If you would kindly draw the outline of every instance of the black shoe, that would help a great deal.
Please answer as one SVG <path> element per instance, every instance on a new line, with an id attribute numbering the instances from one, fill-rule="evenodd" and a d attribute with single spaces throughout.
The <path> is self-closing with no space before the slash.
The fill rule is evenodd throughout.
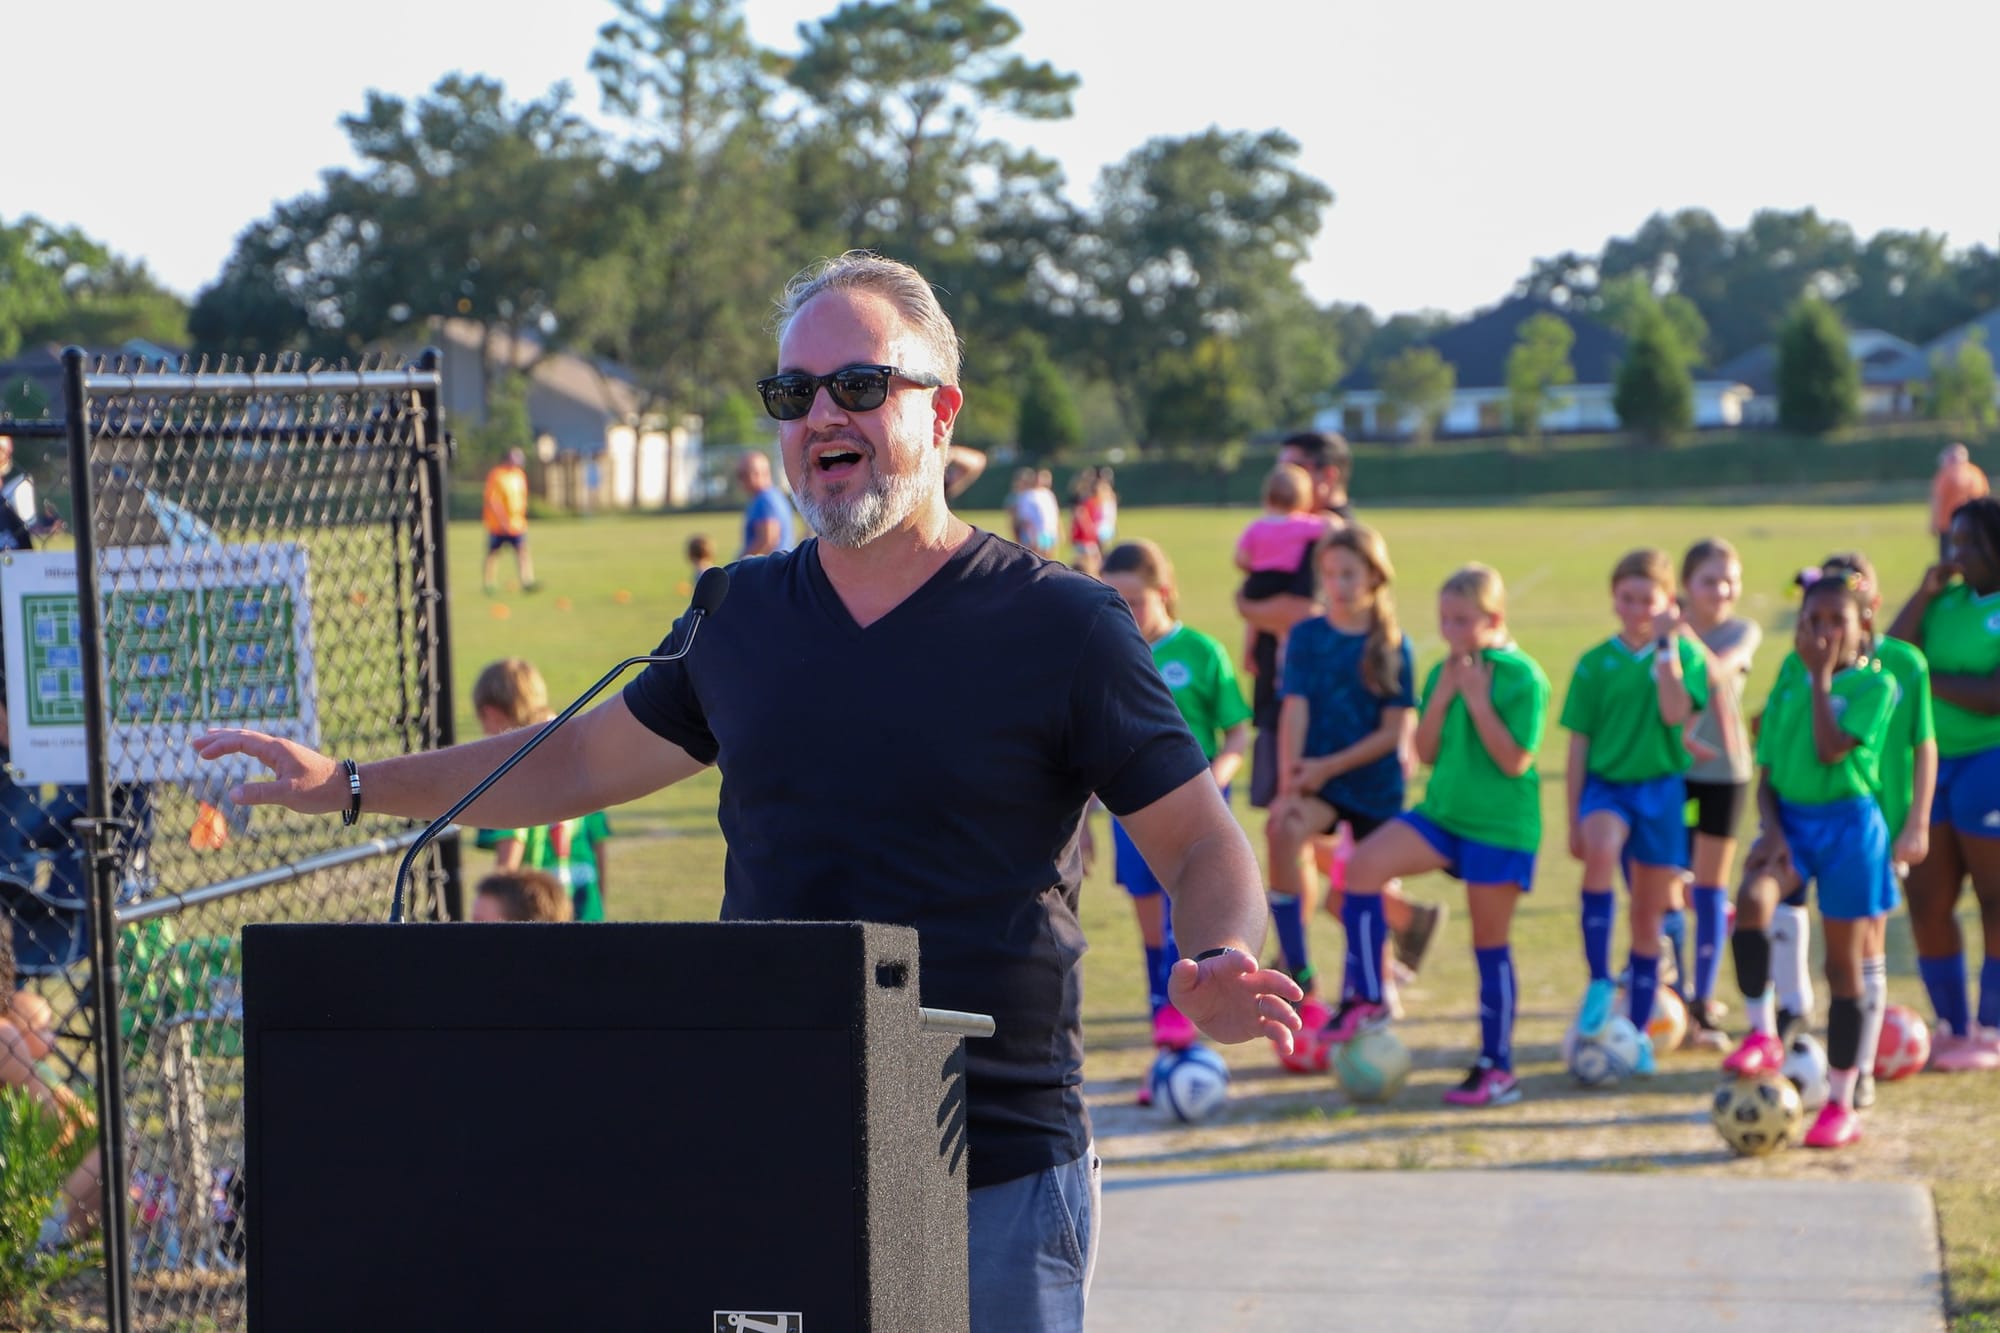
<path id="1" fill-rule="evenodd" d="M 1413 975 L 1420 972 L 1422 961 L 1438 928 L 1445 918 L 1446 910 L 1442 904 L 1428 904 L 1412 903 L 1410 923 L 1403 931 L 1391 931 L 1394 958 Z"/>
<path id="2" fill-rule="evenodd" d="M 1779 1009 L 1776 1020 L 1777 1034 L 1780 1044 L 1789 1047 L 1794 1037 L 1807 1030 L 1807 1017 L 1784 1009 Z"/>

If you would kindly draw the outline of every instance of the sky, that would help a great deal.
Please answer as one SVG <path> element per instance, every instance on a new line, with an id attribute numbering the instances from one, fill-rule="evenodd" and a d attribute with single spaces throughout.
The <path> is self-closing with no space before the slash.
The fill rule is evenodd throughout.
<path id="1" fill-rule="evenodd" d="M 1087 204 L 1100 171 L 1152 137 L 1281 128 L 1301 144 L 1297 165 L 1335 193 L 1301 280 L 1316 300 L 1362 302 L 1382 314 L 1424 308 L 1464 313 L 1500 300 L 1536 257 L 1571 249 L 1593 253 L 1655 212 L 1699 205 L 1738 227 L 1757 209 L 1814 207 L 1868 235 L 1885 228 L 1941 230 L 1957 245 L 2000 245 L 2000 201 L 1987 90 L 2000 17 L 1993 0 L 1910 0 L 1893 7 L 1842 0 L 1678 0 L 1671 6 L 1608 4 L 1600 0 L 1369 0 L 1150 0 L 1010 0 L 1024 27 L 1019 52 L 1080 76 L 1073 119 L 1056 123 L 991 122 L 989 130 L 1057 159 L 1078 202 Z M 452 70 L 495 76 L 523 100 L 567 79 L 585 111 L 598 109 L 587 56 L 612 6 L 599 0 L 428 0 L 423 5 L 357 0 L 310 12 L 225 0 L 99 0 L 88 8 L 91 42 L 77 44 L 75 8 L 0 0 L 0 48 L 44 57 L 6 60 L 11 131 L 0 177 L 0 221 L 35 213 L 146 261 L 166 285 L 188 296 L 216 277 L 241 229 L 352 159 L 338 122 L 376 89 L 415 99 Z M 796 51 L 798 25 L 830 14 L 834 0 L 745 0 L 753 37 L 776 50 Z"/>

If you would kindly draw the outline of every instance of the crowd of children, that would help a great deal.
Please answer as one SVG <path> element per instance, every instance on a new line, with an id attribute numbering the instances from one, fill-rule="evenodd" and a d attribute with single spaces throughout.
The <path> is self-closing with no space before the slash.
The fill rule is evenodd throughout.
<path id="1" fill-rule="evenodd" d="M 1567 846 L 1581 866 L 1580 930 L 1586 975 L 1575 1031 L 1587 1041 L 1610 1023 L 1618 996 L 1639 1040 L 1638 1074 L 1655 1068 L 1648 1026 L 1663 983 L 1687 1000 L 1690 1046 L 1728 1049 L 1717 991 L 1725 951 L 1732 956 L 1749 1030 L 1723 1062 L 1739 1075 L 1775 1070 L 1814 1007 L 1808 948 L 1815 902 L 1824 936 L 1830 1098 L 1805 1136 L 1809 1147 L 1836 1148 L 1856 1141 L 1886 1002 L 1886 918 L 1907 892 L 1921 972 L 1936 1017 L 1935 1070 L 2000 1069 L 2000 501 L 1977 497 L 1950 516 L 1941 556 L 1891 626 L 1877 627 L 1883 592 L 1865 555 L 1844 551 L 1803 573 L 1794 641 L 1767 698 L 1753 711 L 1743 693 L 1764 630 L 1736 612 L 1745 574 L 1737 551 L 1719 538 L 1695 543 L 1678 564 L 1655 548 L 1631 551 L 1607 579 L 1615 631 L 1577 661 L 1558 719 L 1568 733 Z M 1517 902 L 1532 889 L 1542 832 L 1537 756 L 1552 705 L 1549 678 L 1510 636 L 1501 574 L 1479 563 L 1458 569 L 1437 592 L 1437 626 L 1446 651 L 1415 688 L 1416 662 L 1391 592 L 1394 568 L 1380 533 L 1314 506 L 1309 475 L 1281 463 L 1235 553 L 1246 599 L 1264 594 L 1257 581 L 1290 583 L 1304 552 L 1318 578 L 1318 614 L 1294 624 L 1278 648 L 1277 780 L 1267 823 L 1270 885 L 1281 952 L 1308 992 L 1300 1069 L 1331 1046 L 1392 1019 L 1399 878 L 1439 870 L 1465 882 L 1479 990 L 1479 1056 L 1446 1101 L 1486 1107 L 1519 1100 L 1510 1040 L 1518 989 L 1509 932 Z M 1103 576 L 1120 589 L 1224 786 L 1240 767 L 1248 723 L 1226 653 L 1176 619 L 1171 565 L 1152 543 L 1128 542 L 1105 555 Z M 1345 968 L 1337 1007 L 1319 1001 L 1298 928 L 1277 907 L 1306 895 L 1312 847 L 1337 831 L 1352 840 L 1352 855 L 1329 877 L 1324 906 L 1345 928 Z M 1182 1047 L 1195 1036 L 1165 1003 L 1163 975 L 1172 958 L 1171 910 L 1142 862 L 1121 844 L 1115 873 L 1138 907 L 1159 1044 Z M 1979 902 L 1986 958 L 1973 1007 L 1954 907 L 1968 879 Z M 1729 883 L 1745 808 L 1755 805 L 1756 827 L 1731 908 Z M 1613 971 L 1618 882 L 1627 888 L 1627 945 L 1621 973 Z M 1418 764 L 1430 769 L 1421 802 L 1406 810 L 1406 788 Z"/>

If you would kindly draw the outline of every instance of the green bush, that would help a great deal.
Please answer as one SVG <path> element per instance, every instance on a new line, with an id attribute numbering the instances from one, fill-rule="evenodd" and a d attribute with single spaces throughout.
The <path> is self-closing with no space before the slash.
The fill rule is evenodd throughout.
<path id="1" fill-rule="evenodd" d="M 38 1248 L 43 1223 L 54 1207 L 69 1176 L 83 1163 L 97 1143 L 96 1131 L 82 1121 L 80 1113 L 61 1115 L 43 1106 L 26 1088 L 0 1088 L 0 1328 L 32 1328 L 52 1286 L 90 1266 L 84 1259 L 61 1250 L 45 1251 Z"/>

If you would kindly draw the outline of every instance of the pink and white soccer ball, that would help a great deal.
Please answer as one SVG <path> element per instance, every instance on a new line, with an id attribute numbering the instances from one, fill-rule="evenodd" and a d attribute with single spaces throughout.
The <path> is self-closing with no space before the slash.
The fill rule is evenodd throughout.
<path id="1" fill-rule="evenodd" d="M 1882 1030 L 1876 1054 L 1874 1073 L 1879 1081 L 1896 1081 L 1921 1071 L 1928 1062 L 1931 1045 L 1928 1027 L 1919 1014 L 1907 1006 L 1890 1004 L 1884 1012 Z"/>

